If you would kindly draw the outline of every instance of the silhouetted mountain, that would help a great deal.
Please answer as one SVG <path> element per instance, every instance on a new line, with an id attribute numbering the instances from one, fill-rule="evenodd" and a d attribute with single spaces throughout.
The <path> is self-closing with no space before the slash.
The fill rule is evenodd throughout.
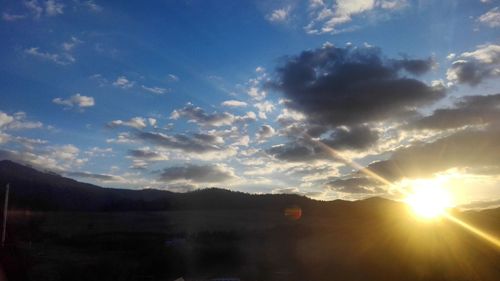
<path id="1" fill-rule="evenodd" d="M 70 211 L 131 211 L 203 209 L 218 210 L 235 209 L 270 210 L 281 210 L 298 205 L 303 211 L 316 214 L 349 212 L 352 216 L 356 214 L 358 209 L 367 207 L 371 208 L 381 204 L 397 204 L 389 200 L 376 198 L 359 201 L 355 204 L 347 201 L 338 200 L 326 202 L 313 200 L 304 196 L 293 194 L 271 194 L 255 195 L 216 188 L 208 188 L 185 193 L 176 193 L 168 191 L 150 189 L 138 190 L 107 188 L 80 182 L 49 172 L 44 172 L 4 159 L 0 164 L 0 186 L 11 183 L 11 206 L 15 208 L 35 210 Z"/>

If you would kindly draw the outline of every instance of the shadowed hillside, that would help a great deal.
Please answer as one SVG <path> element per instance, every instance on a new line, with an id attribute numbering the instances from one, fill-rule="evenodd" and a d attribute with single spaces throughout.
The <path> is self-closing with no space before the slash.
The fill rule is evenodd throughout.
<path id="1" fill-rule="evenodd" d="M 105 188 L 79 182 L 56 175 L 42 172 L 7 161 L 1 161 L 0 166 L 1 184 L 11 182 L 12 201 L 7 234 L 7 247 L 0 254 L 2 269 L 9 280 L 174 280 L 181 276 L 198 280 L 232 276 L 247 280 L 451 280 L 500 280 L 500 249 L 445 219 L 430 222 L 416 219 L 403 204 L 380 198 L 372 198 L 355 202 L 343 201 L 322 202 L 295 195 L 253 195 L 219 189 L 208 189 L 187 193 L 176 193 L 154 190 L 137 191 Z M 496 236 L 500 236 L 500 209 L 482 211 L 456 212 L 455 216 Z"/>

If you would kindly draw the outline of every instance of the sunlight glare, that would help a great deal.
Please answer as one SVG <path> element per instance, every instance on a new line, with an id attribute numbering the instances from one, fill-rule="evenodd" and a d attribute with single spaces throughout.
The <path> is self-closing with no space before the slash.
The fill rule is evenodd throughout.
<path id="1" fill-rule="evenodd" d="M 407 197 L 405 201 L 411 208 L 417 217 L 427 219 L 432 219 L 443 216 L 446 210 L 452 207 L 450 194 L 435 182 L 429 181 L 416 181 L 413 186 L 413 191 Z"/>

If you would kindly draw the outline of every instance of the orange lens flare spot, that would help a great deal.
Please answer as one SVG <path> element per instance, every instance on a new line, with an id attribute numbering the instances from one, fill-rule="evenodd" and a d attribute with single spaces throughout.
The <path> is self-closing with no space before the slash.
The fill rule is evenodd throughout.
<path id="1" fill-rule="evenodd" d="M 298 207 L 289 207 L 291 208 L 286 208 L 284 212 L 285 217 L 289 218 L 293 220 L 299 220 L 302 216 L 302 209 Z"/>

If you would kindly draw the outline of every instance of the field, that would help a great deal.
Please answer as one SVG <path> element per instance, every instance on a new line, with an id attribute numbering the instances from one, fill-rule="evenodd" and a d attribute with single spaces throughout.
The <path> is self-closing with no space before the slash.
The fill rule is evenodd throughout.
<path id="1" fill-rule="evenodd" d="M 480 239 L 445 221 L 431 223 L 418 221 L 400 205 L 391 205 L 347 214 L 328 214 L 311 216 L 304 212 L 300 218 L 288 216 L 286 212 L 221 210 L 215 211 L 122 212 L 109 213 L 95 212 L 12 212 L 9 227 L 9 254 L 2 255 L 6 273 L 10 280 L 172 280 L 180 277 L 202 279 L 221 277 L 237 277 L 243 280 L 469 280 L 497 280 L 500 275 L 500 251 Z M 500 235 L 500 217 L 497 212 L 483 217 L 480 213 L 463 215 Z"/>

